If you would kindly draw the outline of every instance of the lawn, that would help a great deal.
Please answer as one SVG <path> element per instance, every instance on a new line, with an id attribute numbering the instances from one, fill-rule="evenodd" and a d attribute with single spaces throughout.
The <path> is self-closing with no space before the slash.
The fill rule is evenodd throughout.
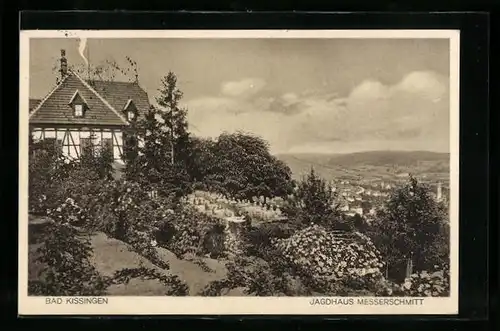
<path id="1" fill-rule="evenodd" d="M 105 276 L 110 276 L 116 271 L 125 268 L 137 268 L 143 266 L 149 268 L 154 268 L 160 271 L 162 270 L 155 266 L 148 260 L 137 253 L 130 250 L 127 244 L 119 240 L 109 237 L 103 233 L 95 233 L 90 237 L 93 250 L 93 263 L 98 271 Z M 190 295 L 195 295 L 201 291 L 208 283 L 215 280 L 222 279 L 226 273 L 226 269 L 223 262 L 217 260 L 206 258 L 201 259 L 210 270 L 204 270 L 197 264 L 193 262 L 179 259 L 169 250 L 162 248 L 156 248 L 160 257 L 170 265 L 170 273 L 177 275 L 186 282 L 189 288 Z M 114 285 L 109 288 L 109 295 L 130 296 L 155 296 L 164 295 L 165 288 L 159 281 L 153 280 L 132 279 L 127 285 Z M 36 249 L 42 244 L 34 240 L 29 244 L 29 279 L 36 279 L 43 267 L 43 266 L 36 262 Z"/>

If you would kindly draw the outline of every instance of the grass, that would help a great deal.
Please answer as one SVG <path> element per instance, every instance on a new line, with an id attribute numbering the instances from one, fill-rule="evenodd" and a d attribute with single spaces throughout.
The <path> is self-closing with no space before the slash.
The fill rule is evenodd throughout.
<path id="1" fill-rule="evenodd" d="M 125 268 L 137 268 L 142 266 L 177 275 L 188 284 L 190 295 L 196 295 L 209 283 L 215 280 L 222 279 L 226 274 L 226 269 L 223 262 L 216 260 L 205 258 L 201 259 L 212 271 L 204 271 L 200 266 L 193 262 L 179 259 L 169 250 L 162 248 L 156 248 L 160 257 L 170 265 L 170 271 L 164 271 L 139 254 L 130 250 L 127 244 L 119 240 L 109 237 L 103 233 L 95 233 L 90 237 L 93 250 L 92 262 L 98 271 L 105 276 L 110 276 L 116 271 Z M 126 296 L 159 296 L 164 295 L 165 288 L 158 280 L 150 280 L 132 279 L 128 284 L 114 285 L 108 289 L 109 295 Z M 36 259 L 37 255 L 36 250 L 43 243 L 33 240 L 29 245 L 29 263 L 28 267 L 29 279 L 37 279 L 43 267 Z"/>

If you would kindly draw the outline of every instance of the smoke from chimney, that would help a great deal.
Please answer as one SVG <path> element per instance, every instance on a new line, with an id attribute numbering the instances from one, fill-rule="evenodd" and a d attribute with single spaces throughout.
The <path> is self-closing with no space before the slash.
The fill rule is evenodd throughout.
<path id="1" fill-rule="evenodd" d="M 89 64 L 88 59 L 85 57 L 84 52 L 86 48 L 87 40 L 87 38 L 80 38 L 80 42 L 78 50 L 80 55 L 84 60 L 85 61 L 85 65 L 88 66 Z"/>

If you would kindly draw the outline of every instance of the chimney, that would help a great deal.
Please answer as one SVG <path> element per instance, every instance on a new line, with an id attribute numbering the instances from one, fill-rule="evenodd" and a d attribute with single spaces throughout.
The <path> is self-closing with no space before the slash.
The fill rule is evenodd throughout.
<path id="1" fill-rule="evenodd" d="M 66 56 L 65 58 L 66 53 L 64 49 L 61 49 L 60 67 L 61 79 L 64 79 L 67 74 L 68 68 L 67 61 Z"/>

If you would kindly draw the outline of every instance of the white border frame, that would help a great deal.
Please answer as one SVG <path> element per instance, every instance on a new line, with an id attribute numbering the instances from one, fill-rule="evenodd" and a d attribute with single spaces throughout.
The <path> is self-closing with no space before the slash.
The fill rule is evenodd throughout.
<path id="1" fill-rule="evenodd" d="M 75 315 L 197 315 L 274 314 L 291 315 L 302 314 L 333 315 L 344 314 L 348 315 L 367 314 L 458 314 L 458 275 L 459 221 L 458 217 L 459 177 L 459 52 L 460 32 L 456 30 L 169 30 L 46 30 L 25 30 L 20 32 L 20 50 L 19 173 L 19 244 L 18 259 L 19 263 L 18 314 L 23 315 Z M 107 304 L 84 305 L 62 304 L 45 304 L 45 297 L 27 297 L 28 273 L 28 148 L 29 98 L 30 38 L 90 38 L 194 38 L 198 39 L 215 38 L 309 38 L 320 39 L 328 38 L 345 39 L 359 38 L 370 39 L 449 39 L 450 43 L 450 232 L 450 276 L 451 296 L 446 298 L 424 298 L 422 305 L 364 305 L 356 303 L 359 298 L 354 298 L 354 305 L 310 305 L 308 297 L 131 297 L 109 296 Z"/>

